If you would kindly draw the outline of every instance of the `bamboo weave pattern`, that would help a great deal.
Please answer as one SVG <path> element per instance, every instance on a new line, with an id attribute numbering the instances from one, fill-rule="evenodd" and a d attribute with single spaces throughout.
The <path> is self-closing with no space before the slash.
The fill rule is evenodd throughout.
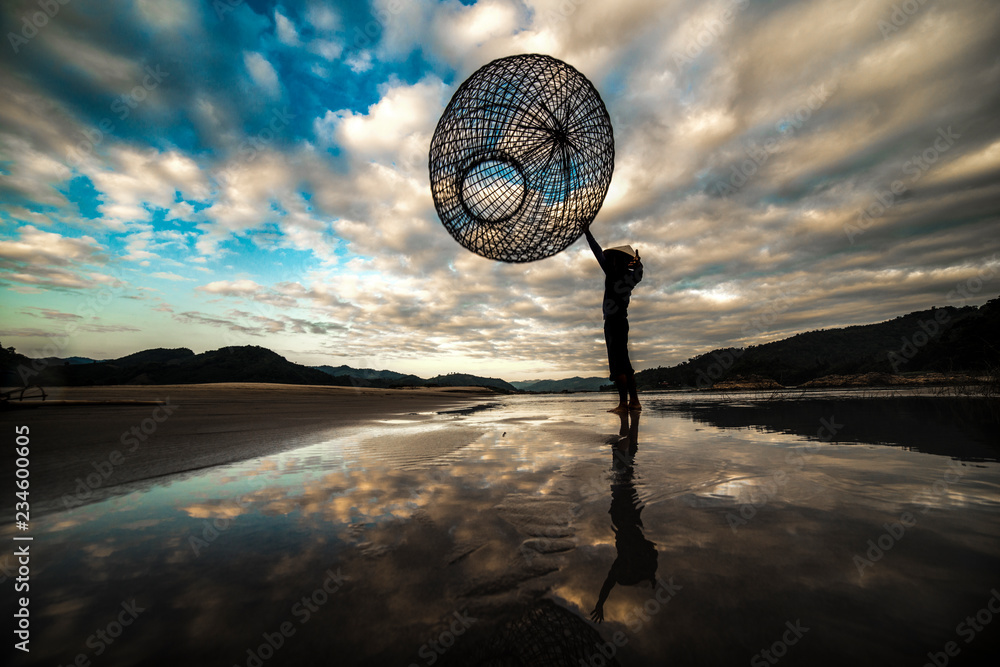
<path id="1" fill-rule="evenodd" d="M 610 182 L 614 165 L 614 141 L 609 115 L 596 89 L 587 78 L 570 65 L 547 55 L 527 54 L 497 59 L 480 68 L 459 87 L 438 123 L 431 143 L 429 163 L 431 188 L 437 213 L 449 233 L 467 249 L 487 258 L 508 262 L 530 262 L 556 254 L 575 241 L 600 210 Z"/>

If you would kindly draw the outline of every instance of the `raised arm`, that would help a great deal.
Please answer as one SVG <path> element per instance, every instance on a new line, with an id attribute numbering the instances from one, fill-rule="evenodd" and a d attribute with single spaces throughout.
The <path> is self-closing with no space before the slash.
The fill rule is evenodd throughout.
<path id="1" fill-rule="evenodd" d="M 604 618 L 604 605 L 610 593 L 616 582 L 614 563 L 602 586 L 599 597 L 594 609 L 591 613 L 591 617 L 594 622 L 599 623 L 603 622 Z"/>
<path id="2" fill-rule="evenodd" d="M 607 263 L 602 248 L 591 233 L 589 227 L 583 231 L 584 232 L 588 242 L 596 258 L 605 274 L 608 273 Z"/>

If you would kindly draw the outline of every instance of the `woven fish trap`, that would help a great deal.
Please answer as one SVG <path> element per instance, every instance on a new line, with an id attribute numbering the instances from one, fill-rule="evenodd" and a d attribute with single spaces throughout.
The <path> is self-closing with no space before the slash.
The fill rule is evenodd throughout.
<path id="1" fill-rule="evenodd" d="M 598 92 L 585 76 L 563 61 L 544 55 L 528 54 L 495 59 L 475 72 L 458 88 L 439 121 L 431 143 L 429 161 L 431 189 L 437 213 L 448 232 L 467 249 L 486 258 L 508 262 L 530 262 L 557 254 L 576 240 L 595 217 L 604 201 L 614 168 L 614 143 L 610 117 Z"/>

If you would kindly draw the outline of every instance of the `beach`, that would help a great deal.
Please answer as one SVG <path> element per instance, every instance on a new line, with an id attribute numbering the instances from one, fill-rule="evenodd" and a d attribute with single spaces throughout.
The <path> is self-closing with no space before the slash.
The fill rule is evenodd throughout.
<path id="1" fill-rule="evenodd" d="M 46 402 L 32 401 L 33 409 L 13 409 L 0 412 L 1 427 L 10 433 L 17 424 L 30 427 L 31 453 L 32 509 L 37 515 L 105 498 L 112 489 L 118 492 L 167 476 L 272 454 L 321 441 L 340 428 L 398 414 L 429 413 L 469 403 L 471 399 L 490 397 L 493 392 L 477 387 L 387 389 L 253 383 L 222 383 L 197 385 L 62 387 L 48 388 Z M 5 510 L 13 507 L 13 495 L 0 503 Z"/>
<path id="2" fill-rule="evenodd" d="M 916 391 L 813 391 L 776 401 L 761 394 L 643 393 L 643 412 L 608 414 L 615 397 L 604 394 L 498 395 L 472 390 L 388 390 L 218 385 L 61 391 L 53 400 L 164 401 L 131 405 L 65 406 L 6 412 L 4 425 L 31 424 L 31 529 L 0 528 L 0 539 L 30 536 L 32 651 L 12 664 L 168 665 L 197 658 L 192 664 L 259 665 L 345 665 L 471 665 L 514 655 L 522 664 L 723 665 L 767 662 L 761 651 L 788 653 L 787 664 L 835 665 L 919 664 L 957 639 L 962 653 L 948 665 L 983 665 L 1000 647 L 1000 623 L 985 625 L 968 641 L 955 627 L 990 603 L 996 587 L 1000 462 L 991 413 L 972 409 L 967 399 Z M 14 573 L 14 555 L 0 554 L 0 571 Z M 147 419 L 157 427 L 132 448 Z M 36 516 L 37 492 L 46 495 L 48 506 Z M 154 411 L 177 405 L 158 423 Z"/>

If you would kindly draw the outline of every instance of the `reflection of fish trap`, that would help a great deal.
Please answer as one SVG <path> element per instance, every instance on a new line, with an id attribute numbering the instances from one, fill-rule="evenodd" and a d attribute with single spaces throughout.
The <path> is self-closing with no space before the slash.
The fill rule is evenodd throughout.
<path id="1" fill-rule="evenodd" d="M 614 163 L 614 142 L 609 115 L 596 89 L 585 76 L 564 62 L 546 55 L 515 55 L 495 60 L 480 68 L 459 87 L 439 121 L 431 143 L 429 164 L 431 187 L 437 213 L 450 234 L 466 248 L 487 258 L 511 262 L 528 262 L 554 255 L 573 243 L 598 213 L 610 184 Z"/>

